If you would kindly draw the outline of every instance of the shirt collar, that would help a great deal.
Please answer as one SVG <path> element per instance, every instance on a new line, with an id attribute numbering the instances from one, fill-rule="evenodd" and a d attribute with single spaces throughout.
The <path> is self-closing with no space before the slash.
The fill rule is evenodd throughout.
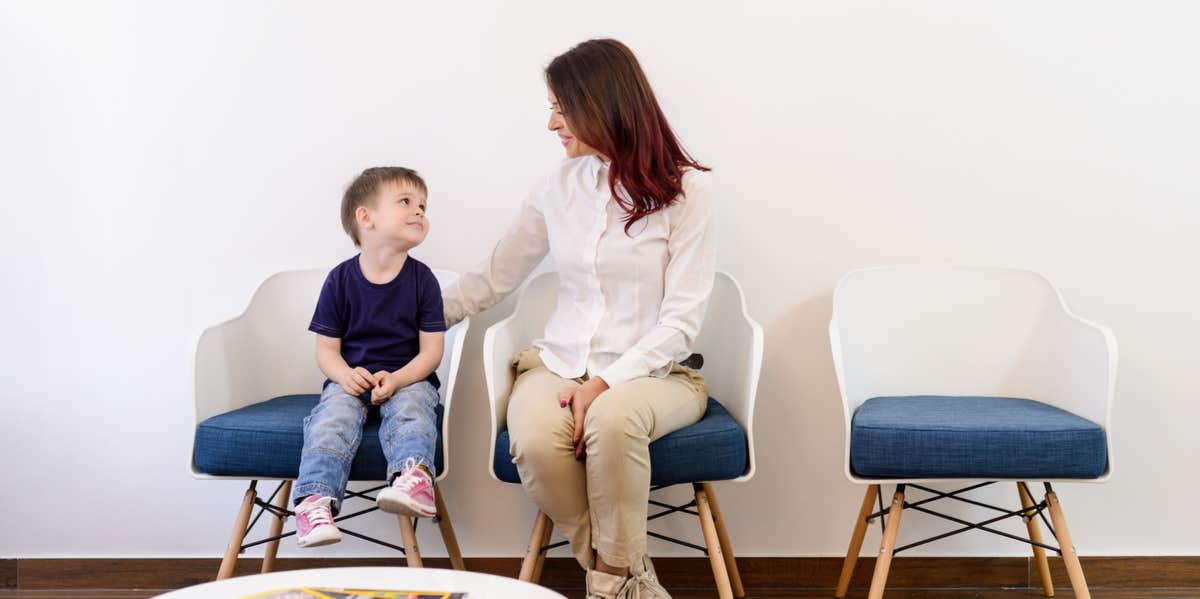
<path id="1" fill-rule="evenodd" d="M 592 155 L 590 158 L 589 171 L 592 177 L 592 183 L 595 190 L 600 191 L 603 185 L 607 183 L 607 171 L 609 166 L 609 162 L 605 161 L 598 156 Z"/>

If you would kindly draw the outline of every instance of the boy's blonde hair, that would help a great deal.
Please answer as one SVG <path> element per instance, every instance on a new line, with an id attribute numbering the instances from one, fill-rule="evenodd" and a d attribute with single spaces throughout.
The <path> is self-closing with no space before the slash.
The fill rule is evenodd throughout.
<path id="1" fill-rule="evenodd" d="M 344 230 L 351 238 L 356 246 L 360 246 L 355 213 L 359 206 L 369 206 L 380 187 L 385 183 L 400 182 L 408 183 L 420 191 L 423 195 L 427 195 L 427 187 L 424 181 L 416 171 L 405 167 L 373 167 L 365 170 L 346 188 L 341 205 L 341 219 Z"/>

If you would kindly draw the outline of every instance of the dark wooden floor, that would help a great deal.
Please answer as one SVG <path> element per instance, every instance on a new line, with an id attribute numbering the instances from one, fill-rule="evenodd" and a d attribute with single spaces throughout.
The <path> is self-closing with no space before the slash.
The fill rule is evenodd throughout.
<path id="1" fill-rule="evenodd" d="M 1042 597 L 1040 592 L 1019 589 L 1007 590 L 943 589 L 931 590 L 909 589 L 897 589 L 886 592 L 886 599 L 1033 599 Z M 34 590 L 8 591 L 0 590 L 0 599 L 144 599 L 156 596 L 165 590 Z M 1094 599 L 1200 599 L 1200 589 L 1092 589 L 1091 594 Z M 746 598 L 783 599 L 830 599 L 833 590 L 823 589 L 807 590 L 750 590 Z M 673 599 L 711 599 L 717 596 L 712 590 L 677 590 L 672 592 Z M 583 593 L 578 590 L 559 590 L 571 599 L 583 599 Z M 1071 599 L 1075 597 L 1068 589 L 1056 592 L 1056 597 L 1060 599 Z M 851 593 L 847 599 L 859 599 L 867 596 L 864 590 L 860 593 Z"/>

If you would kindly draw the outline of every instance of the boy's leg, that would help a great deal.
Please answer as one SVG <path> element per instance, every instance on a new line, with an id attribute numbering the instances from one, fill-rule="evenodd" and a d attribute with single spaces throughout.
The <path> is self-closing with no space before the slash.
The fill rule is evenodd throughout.
<path id="1" fill-rule="evenodd" d="M 411 465 L 424 467 L 431 478 L 435 476 L 435 446 L 438 436 L 436 409 L 440 399 L 436 388 L 425 380 L 396 391 L 393 396 L 380 406 L 382 420 L 380 430 L 380 441 L 388 463 L 387 480 L 389 484 L 404 470 L 411 460 Z"/>
<path id="2" fill-rule="evenodd" d="M 304 443 L 298 477 L 292 494 L 294 503 L 298 503 L 308 496 L 318 493 L 333 500 L 333 512 L 337 514 L 343 497 L 353 459 L 360 445 L 362 433 L 368 410 L 362 400 L 351 395 L 336 383 L 330 383 L 324 388 L 320 401 L 304 422 Z"/>
<path id="3" fill-rule="evenodd" d="M 438 433 L 435 408 L 440 400 L 437 391 L 430 383 L 423 381 L 399 390 L 380 406 L 382 418 L 380 438 L 388 464 L 388 487 L 380 491 L 376 498 L 377 505 L 383 511 L 411 517 L 435 517 L 437 513 L 433 478 L 435 474 L 435 452 Z"/>

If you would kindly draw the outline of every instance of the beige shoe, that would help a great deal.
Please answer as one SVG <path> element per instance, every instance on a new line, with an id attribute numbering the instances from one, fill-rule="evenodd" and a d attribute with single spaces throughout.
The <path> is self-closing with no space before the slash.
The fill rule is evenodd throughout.
<path id="1" fill-rule="evenodd" d="M 659 582 L 651 560 L 648 556 L 643 556 L 640 564 L 636 564 L 631 570 L 631 576 L 617 594 L 615 599 L 671 599 L 670 595 Z"/>
<path id="2" fill-rule="evenodd" d="M 626 584 L 627 578 L 612 574 L 605 573 L 598 570 L 589 570 L 586 575 L 587 599 L 615 599 Z"/>

